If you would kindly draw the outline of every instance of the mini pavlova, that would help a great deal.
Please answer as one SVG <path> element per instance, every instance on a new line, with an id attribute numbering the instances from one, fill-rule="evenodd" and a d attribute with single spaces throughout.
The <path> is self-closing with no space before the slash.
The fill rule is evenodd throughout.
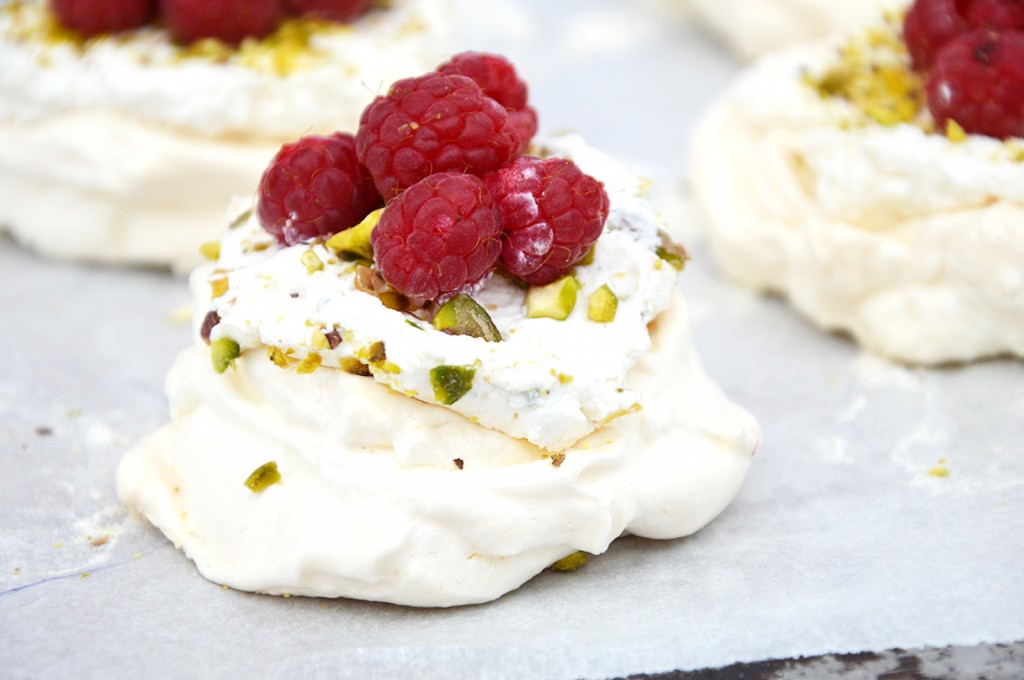
<path id="1" fill-rule="evenodd" d="M 677 282 L 687 254 L 662 233 L 642 182 L 573 135 L 535 142 L 537 119 L 514 67 L 496 54 L 462 53 L 427 75 L 397 82 L 364 111 L 358 133 L 304 138 L 283 147 L 263 176 L 256 207 L 236 203 L 237 216 L 221 241 L 205 247 L 213 260 L 190 278 L 197 303 L 194 346 L 181 353 L 167 379 L 173 421 L 124 457 L 118 473 L 119 495 L 161 529 L 213 581 L 256 592 L 358 598 L 421 606 L 448 606 L 494 600 L 551 565 L 565 570 L 604 550 L 622 533 L 669 539 L 694 533 L 722 511 L 739 490 L 760 436 L 756 422 L 707 379 L 691 346 L 685 306 Z"/>
<path id="2" fill-rule="evenodd" d="M 897 360 L 927 365 L 1005 355 L 1024 356 L 1024 4 L 1002 0 L 918 0 L 906 11 L 893 12 L 841 43 L 814 43 L 766 57 L 752 66 L 711 109 L 696 132 L 692 171 L 695 193 L 706 215 L 711 250 L 727 274 L 754 288 L 782 292 L 798 309 L 824 328 L 847 332 L 866 348 Z"/>
<path id="3" fill-rule="evenodd" d="M 7 229 L 21 243 L 48 256 L 103 262 L 167 266 L 186 272 L 201 263 L 194 245 L 218 236 L 227 196 L 249 194 L 278 147 L 300 135 L 355 127 L 361 112 L 380 88 L 398 78 L 423 72 L 451 51 L 452 10 L 444 0 L 120 0 L 14 0 L 0 5 L 0 229 Z"/>

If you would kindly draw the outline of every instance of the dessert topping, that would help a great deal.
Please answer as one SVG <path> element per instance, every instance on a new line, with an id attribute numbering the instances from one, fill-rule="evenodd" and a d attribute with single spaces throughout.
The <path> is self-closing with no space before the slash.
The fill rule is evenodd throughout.
<path id="1" fill-rule="evenodd" d="M 455 366 L 441 365 L 430 369 L 430 378 L 436 400 L 440 403 L 446 405 L 451 405 L 455 403 L 471 390 L 476 368 L 469 366 Z"/>
<path id="2" fill-rule="evenodd" d="M 431 175 L 408 188 L 386 208 L 371 236 L 375 263 L 385 280 L 407 296 L 432 300 L 458 292 L 477 283 L 493 270 L 500 251 L 500 224 L 491 196 L 480 179 L 474 176 L 450 172 Z"/>
<path id="3" fill-rule="evenodd" d="M 283 245 L 292 245 L 317 237 L 327 237 L 357 225 L 380 204 L 380 198 L 368 173 L 356 158 L 354 137 L 350 134 L 338 132 L 328 136 L 311 135 L 282 146 L 262 176 L 259 186 L 257 214 L 261 225 Z"/>
<path id="4" fill-rule="evenodd" d="M 534 286 L 529 289 L 526 298 L 527 318 L 549 318 L 561 321 L 567 319 L 575 307 L 580 284 L 573 276 L 568 275 L 544 286 Z"/>
<path id="5" fill-rule="evenodd" d="M 939 52 L 956 37 L 975 28 L 1008 29 L 1024 29 L 1024 5 L 1018 0 L 916 0 L 907 13 L 904 25 L 904 36 L 912 58 L 913 66 L 921 70 L 927 70 L 932 66 Z"/>
<path id="6" fill-rule="evenodd" d="M 283 0 L 284 7 L 291 14 L 308 16 L 324 20 L 346 23 L 352 22 L 368 10 L 373 0 Z"/>
<path id="7" fill-rule="evenodd" d="M 601 182 L 583 173 L 572 161 L 555 157 L 543 159 L 522 155 L 486 178 L 487 186 L 494 198 L 501 216 L 504 233 L 501 255 L 502 262 L 509 272 L 534 285 L 544 285 L 561 277 L 583 258 L 601 234 L 609 209 L 609 200 Z"/>
<path id="8" fill-rule="evenodd" d="M 229 44 L 237 44 L 246 38 L 262 38 L 273 31 L 281 16 L 280 0 L 160 0 L 161 15 L 172 35 L 179 42 L 188 43 L 205 38 L 215 38 Z"/>
<path id="9" fill-rule="evenodd" d="M 115 33 L 142 26 L 150 20 L 155 10 L 155 0 L 49 0 L 51 10 L 61 24 L 66 28 L 71 29 L 85 37 L 93 37 L 107 33 Z"/>
<path id="10" fill-rule="evenodd" d="M 616 315 L 618 304 L 618 298 L 607 284 L 604 284 L 591 294 L 588 306 L 588 315 L 591 320 L 600 323 L 609 323 L 613 321 Z"/>
<path id="11" fill-rule="evenodd" d="M 939 130 L 947 130 L 947 123 L 954 121 L 963 132 L 986 135 L 1002 139 L 1024 136 L 1024 31 L 996 31 L 988 29 L 979 29 L 955 38 L 942 49 L 930 74 L 927 86 L 929 108 Z"/>
<path id="12" fill-rule="evenodd" d="M 435 314 L 433 321 L 433 328 L 452 335 L 465 335 L 483 339 L 490 342 L 500 342 L 502 338 L 500 333 L 487 311 L 467 294 L 459 294 L 442 305 Z"/>
<path id="13" fill-rule="evenodd" d="M 538 125 L 536 110 L 528 104 L 528 86 L 518 75 L 513 64 L 500 55 L 468 51 L 458 54 L 437 68 L 438 72 L 447 75 L 459 75 L 471 78 L 479 85 L 484 94 L 492 98 L 507 109 L 509 116 L 509 123 L 519 136 L 520 140 L 519 152 L 524 153 L 537 131 Z"/>
<path id="14" fill-rule="evenodd" d="M 274 484 L 280 483 L 281 477 L 276 461 L 271 461 L 264 464 L 252 472 L 244 482 L 245 486 L 255 493 L 260 492 Z"/>
<path id="15" fill-rule="evenodd" d="M 369 170 L 381 195 L 389 201 L 408 187 L 434 173 L 452 171 L 481 175 L 498 168 L 509 160 L 519 148 L 519 136 L 509 127 L 507 110 L 493 99 L 484 94 L 477 83 L 465 76 L 449 76 L 434 72 L 422 76 L 396 81 L 385 96 L 377 97 L 363 112 L 356 138 L 356 148 L 359 159 Z"/>
<path id="16" fill-rule="evenodd" d="M 211 359 L 214 369 L 218 373 L 224 373 L 232 363 L 241 353 L 239 343 L 232 339 L 228 338 L 221 338 L 210 342 L 211 355 Z"/>

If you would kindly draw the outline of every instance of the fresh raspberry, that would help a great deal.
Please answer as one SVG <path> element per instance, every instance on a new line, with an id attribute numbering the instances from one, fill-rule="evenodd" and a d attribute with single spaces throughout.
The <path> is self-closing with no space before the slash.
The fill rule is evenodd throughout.
<path id="1" fill-rule="evenodd" d="M 381 203 L 380 198 L 369 175 L 356 159 L 354 138 L 351 134 L 335 133 L 329 136 L 308 136 L 281 147 L 260 180 L 257 214 L 260 224 L 282 244 L 288 246 L 317 237 L 327 237 L 356 225 Z"/>
<path id="2" fill-rule="evenodd" d="M 386 281 L 407 296 L 431 300 L 462 290 L 476 283 L 493 270 L 501 250 L 501 225 L 490 194 L 480 178 L 455 172 L 433 174 L 411 186 L 388 205 L 371 235 L 375 263 Z"/>
<path id="3" fill-rule="evenodd" d="M 235 45 L 248 37 L 262 38 L 275 29 L 281 14 L 281 0 L 159 0 L 163 19 L 175 39 L 183 44 L 204 38 L 215 38 Z"/>
<path id="4" fill-rule="evenodd" d="M 501 258 L 509 272 L 533 285 L 544 285 L 562 276 L 583 257 L 600 236 L 609 210 L 609 200 L 601 182 L 581 171 L 572 161 L 554 157 L 542 160 L 535 157 L 521 156 L 487 177 L 486 184 L 493 196 L 501 218 L 504 231 Z"/>
<path id="5" fill-rule="evenodd" d="M 1011 29 L 1024 29 L 1024 3 L 1020 0 L 916 0 L 906 15 L 904 26 L 904 36 L 915 68 L 925 70 L 931 67 L 939 51 L 954 38 L 974 28 Z"/>
<path id="6" fill-rule="evenodd" d="M 433 173 L 448 171 L 465 172 L 480 176 L 501 166 L 512 157 L 519 145 L 519 138 L 509 125 L 507 111 L 492 98 L 485 96 L 474 80 L 461 76 L 447 76 L 436 72 L 396 82 L 386 96 L 377 97 L 363 112 L 356 138 L 358 157 L 369 170 L 381 195 L 390 200 L 406 188 Z"/>
<path id="7" fill-rule="evenodd" d="M 1008 137 L 1024 137 L 1024 31 L 996 31 L 988 29 L 977 29 L 955 39 L 940 51 L 927 83 L 928 105 L 939 129 L 945 130 L 948 120 L 955 120 L 966 132 L 1004 139 Z"/>
<path id="8" fill-rule="evenodd" d="M 114 33 L 142 26 L 150 20 L 155 11 L 155 0 L 50 0 L 49 5 L 51 10 L 62 25 L 87 37 L 91 37 L 109 33 Z"/>
<path id="9" fill-rule="evenodd" d="M 284 6 L 287 12 L 294 15 L 308 16 L 328 21 L 347 23 L 354 21 L 367 11 L 371 5 L 373 0 L 284 0 Z"/>
<path id="10" fill-rule="evenodd" d="M 528 105 L 528 88 L 525 82 L 519 77 L 513 64 L 501 55 L 467 51 L 458 54 L 437 68 L 438 72 L 448 75 L 460 75 L 468 77 L 475 81 L 486 95 L 494 99 L 508 110 L 510 124 L 520 137 L 520 152 L 525 151 L 537 130 L 537 114 L 535 109 Z"/>

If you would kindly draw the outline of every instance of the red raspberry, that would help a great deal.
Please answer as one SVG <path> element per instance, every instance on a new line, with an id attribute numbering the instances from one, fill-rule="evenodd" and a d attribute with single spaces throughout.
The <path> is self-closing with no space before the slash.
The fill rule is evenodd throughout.
<path id="1" fill-rule="evenodd" d="M 904 36 L 915 68 L 925 70 L 931 67 L 939 51 L 954 38 L 973 28 L 1015 29 L 1024 28 L 1024 3 L 1019 0 L 916 0 L 906 15 L 904 26 Z"/>
<path id="2" fill-rule="evenodd" d="M 480 178 L 455 172 L 433 174 L 411 186 L 388 205 L 371 235 L 375 263 L 386 281 L 407 296 L 432 300 L 461 290 L 476 283 L 493 270 L 501 250 L 501 225 L 491 197 Z"/>
<path id="3" fill-rule="evenodd" d="M 484 95 L 477 83 L 466 77 L 430 73 L 423 76 L 397 81 L 386 96 L 378 97 L 363 111 L 356 139 L 358 158 L 369 170 L 381 195 L 390 200 L 406 188 L 433 173 L 448 171 L 466 172 L 480 176 L 501 166 L 513 156 L 519 144 L 518 135 L 509 127 L 507 111 L 493 99 Z"/>
<path id="4" fill-rule="evenodd" d="M 939 129 L 944 130 L 949 119 L 955 120 L 966 132 L 1004 139 L 1008 137 L 1024 137 L 1024 32 L 977 29 L 955 39 L 940 52 L 927 83 L 928 105 Z"/>
<path id="5" fill-rule="evenodd" d="M 155 0 L 49 0 L 50 9 L 64 27 L 71 29 L 87 37 L 91 37 L 108 33 L 114 33 L 142 26 L 150 20 L 155 10 Z"/>
<path id="6" fill-rule="evenodd" d="M 351 134 L 335 133 L 329 136 L 308 136 L 281 147 L 260 180 L 257 215 L 261 225 L 282 244 L 288 246 L 317 237 L 327 237 L 356 225 L 381 203 L 373 184 L 372 179 L 356 158 L 354 138 Z"/>
<path id="7" fill-rule="evenodd" d="M 460 75 L 472 78 L 480 87 L 484 94 L 494 99 L 508 110 L 510 126 L 520 135 L 520 153 L 527 148 L 537 130 L 537 114 L 534 108 L 528 105 L 528 86 L 518 75 L 513 64 L 503 56 L 479 52 L 467 51 L 458 54 L 448 61 L 438 67 L 437 71 L 446 75 Z"/>
<path id="8" fill-rule="evenodd" d="M 371 5 L 373 0 L 284 0 L 284 8 L 291 14 L 309 16 L 328 21 L 347 23 L 354 21 L 367 11 Z"/>
<path id="9" fill-rule="evenodd" d="M 501 217 L 504 231 L 501 260 L 509 272 L 534 285 L 544 285 L 562 276 L 583 257 L 600 236 L 609 211 L 609 200 L 601 182 L 581 171 L 572 161 L 554 157 L 542 160 L 535 157 L 521 156 L 486 178 L 486 185 L 493 195 Z"/>
<path id="10" fill-rule="evenodd" d="M 215 38 L 235 45 L 248 37 L 262 38 L 271 32 L 277 25 L 281 12 L 280 0 L 159 0 L 163 19 L 175 39 L 183 44 L 204 38 Z"/>

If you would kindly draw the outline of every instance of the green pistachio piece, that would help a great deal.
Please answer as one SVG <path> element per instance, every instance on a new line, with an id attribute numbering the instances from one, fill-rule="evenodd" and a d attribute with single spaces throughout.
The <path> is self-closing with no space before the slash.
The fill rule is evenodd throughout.
<path id="1" fill-rule="evenodd" d="M 596 290 L 590 297 L 588 308 L 588 315 L 591 320 L 601 323 L 608 323 L 614 321 L 616 315 L 618 302 L 617 297 L 606 283 Z"/>
<path id="2" fill-rule="evenodd" d="M 692 258 L 684 245 L 674 242 L 668 234 L 664 230 L 659 230 L 659 235 L 661 242 L 660 246 L 656 248 L 656 255 L 663 260 L 679 271 L 683 270 L 687 261 Z"/>
<path id="3" fill-rule="evenodd" d="M 240 354 L 240 347 L 237 342 L 229 338 L 221 338 L 211 342 L 211 358 L 214 369 L 218 374 L 224 373 L 231 364 Z"/>
<path id="4" fill-rule="evenodd" d="M 372 212 L 359 224 L 336 234 L 326 241 L 326 246 L 342 255 L 347 256 L 353 259 L 373 260 L 373 253 L 370 238 L 372 232 L 377 224 L 384 209 L 382 208 Z"/>
<path id="5" fill-rule="evenodd" d="M 580 285 L 573 276 L 567 275 L 545 286 L 534 286 L 530 288 L 526 296 L 527 314 L 528 318 L 551 318 L 557 320 L 566 320 L 576 305 L 577 295 Z"/>
<path id="6" fill-rule="evenodd" d="M 206 259 L 210 261 L 216 261 L 219 259 L 221 246 L 220 242 L 216 241 L 203 242 L 199 247 L 200 254 Z"/>
<path id="7" fill-rule="evenodd" d="M 593 264 L 595 258 L 596 244 L 593 244 L 584 256 L 575 264 L 578 266 L 585 266 Z"/>
<path id="8" fill-rule="evenodd" d="M 433 387 L 435 399 L 442 404 L 451 405 L 455 403 L 471 390 L 476 368 L 469 366 L 458 366 L 440 365 L 430 370 L 430 379 Z"/>
<path id="9" fill-rule="evenodd" d="M 464 294 L 459 294 L 441 306 L 435 315 L 433 322 L 433 327 L 448 334 L 455 335 L 464 335 L 479 338 L 491 342 L 498 342 L 502 340 L 501 334 L 484 308 L 468 295 Z"/>
<path id="10" fill-rule="evenodd" d="M 252 472 L 244 482 L 245 486 L 250 489 L 254 494 L 262 491 L 274 484 L 280 483 L 281 476 L 275 461 L 271 461 L 261 466 Z"/>
<path id="11" fill-rule="evenodd" d="M 550 566 L 552 570 L 564 572 L 574 571 L 587 563 L 588 559 L 587 553 L 581 551 L 577 551 L 557 561 Z"/>

